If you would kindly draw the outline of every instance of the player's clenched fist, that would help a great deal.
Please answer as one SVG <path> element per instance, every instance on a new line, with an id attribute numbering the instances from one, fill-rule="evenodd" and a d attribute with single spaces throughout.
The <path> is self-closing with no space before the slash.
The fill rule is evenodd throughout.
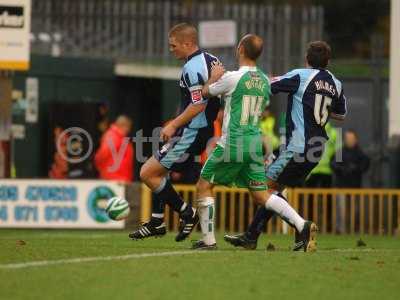
<path id="1" fill-rule="evenodd" d="M 168 142 L 174 135 L 177 129 L 173 122 L 171 122 L 165 126 L 161 131 L 160 135 L 160 139 L 164 142 Z"/>

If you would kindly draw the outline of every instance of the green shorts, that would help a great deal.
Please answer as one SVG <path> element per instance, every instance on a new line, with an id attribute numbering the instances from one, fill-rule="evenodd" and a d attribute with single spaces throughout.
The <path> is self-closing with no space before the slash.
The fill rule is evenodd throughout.
<path id="1" fill-rule="evenodd" d="M 262 157 L 262 152 L 260 148 L 260 153 L 243 153 L 241 161 L 229 159 L 229 155 L 227 155 L 225 149 L 218 144 L 209 157 L 202 169 L 200 177 L 207 181 L 217 185 L 232 186 L 242 188 L 247 188 L 254 191 L 267 189 L 266 182 L 266 177 L 264 163 Z"/>

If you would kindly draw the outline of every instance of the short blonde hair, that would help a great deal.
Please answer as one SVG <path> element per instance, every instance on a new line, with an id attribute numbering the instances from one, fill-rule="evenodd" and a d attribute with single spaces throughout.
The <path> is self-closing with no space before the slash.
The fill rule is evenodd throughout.
<path id="1" fill-rule="evenodd" d="M 169 33 L 169 37 L 175 37 L 179 42 L 188 41 L 193 42 L 191 43 L 197 44 L 198 42 L 198 34 L 196 29 L 193 25 L 186 23 L 180 23 L 175 25 L 170 29 Z"/>

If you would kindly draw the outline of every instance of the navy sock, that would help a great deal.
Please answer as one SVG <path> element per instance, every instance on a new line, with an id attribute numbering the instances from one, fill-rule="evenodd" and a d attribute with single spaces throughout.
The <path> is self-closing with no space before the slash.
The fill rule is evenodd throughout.
<path id="1" fill-rule="evenodd" d="M 258 208 L 254 217 L 246 232 L 247 237 L 253 240 L 257 240 L 263 230 L 265 224 L 271 219 L 274 214 L 274 212 L 266 209 L 265 206 L 262 206 Z"/>
<path id="2" fill-rule="evenodd" d="M 180 213 L 181 209 L 184 204 L 184 202 L 177 192 L 175 190 L 172 185 L 170 181 L 165 178 L 164 178 L 160 185 L 160 186 L 155 192 L 154 190 L 155 197 L 153 197 L 154 201 L 153 202 L 154 207 L 160 211 L 164 206 L 166 204 L 167 204 L 177 212 Z"/>
<path id="3" fill-rule="evenodd" d="M 164 214 L 165 208 L 165 203 L 162 198 L 161 198 L 157 195 L 159 194 L 153 193 L 152 200 L 152 214 L 155 215 L 160 215 L 160 217 Z"/>
<path id="4" fill-rule="evenodd" d="M 162 224 L 163 222 L 163 218 L 153 217 L 152 215 L 150 222 L 152 224 L 155 226 L 158 226 Z"/>

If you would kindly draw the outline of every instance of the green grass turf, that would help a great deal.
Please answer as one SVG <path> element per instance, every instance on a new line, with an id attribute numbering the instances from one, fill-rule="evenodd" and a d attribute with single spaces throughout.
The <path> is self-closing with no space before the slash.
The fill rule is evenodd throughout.
<path id="1" fill-rule="evenodd" d="M 180 299 L 376 299 L 400 299 L 400 241 L 398 237 L 381 237 L 363 236 L 366 247 L 355 247 L 359 236 L 319 236 L 318 243 L 319 251 L 315 253 L 294 253 L 287 250 L 292 241 L 292 237 L 283 235 L 263 236 L 256 251 L 248 251 L 235 249 L 224 243 L 220 234 L 218 242 L 220 250 L 179 256 L 159 257 L 53 265 L 18 269 L 8 269 L 0 268 L 0 299 Z M 0 265 L 25 262 L 99 256 L 108 256 L 157 252 L 184 251 L 190 246 L 190 242 L 176 243 L 172 234 L 160 239 L 151 239 L 135 242 L 128 239 L 126 231 L 102 231 L 14 230 L 2 229 L 0 233 Z M 275 245 L 276 251 L 265 251 L 265 245 L 270 242 Z M 19 239 L 25 241 L 26 245 L 20 245 Z M 192 238 L 198 237 L 197 232 Z"/>

